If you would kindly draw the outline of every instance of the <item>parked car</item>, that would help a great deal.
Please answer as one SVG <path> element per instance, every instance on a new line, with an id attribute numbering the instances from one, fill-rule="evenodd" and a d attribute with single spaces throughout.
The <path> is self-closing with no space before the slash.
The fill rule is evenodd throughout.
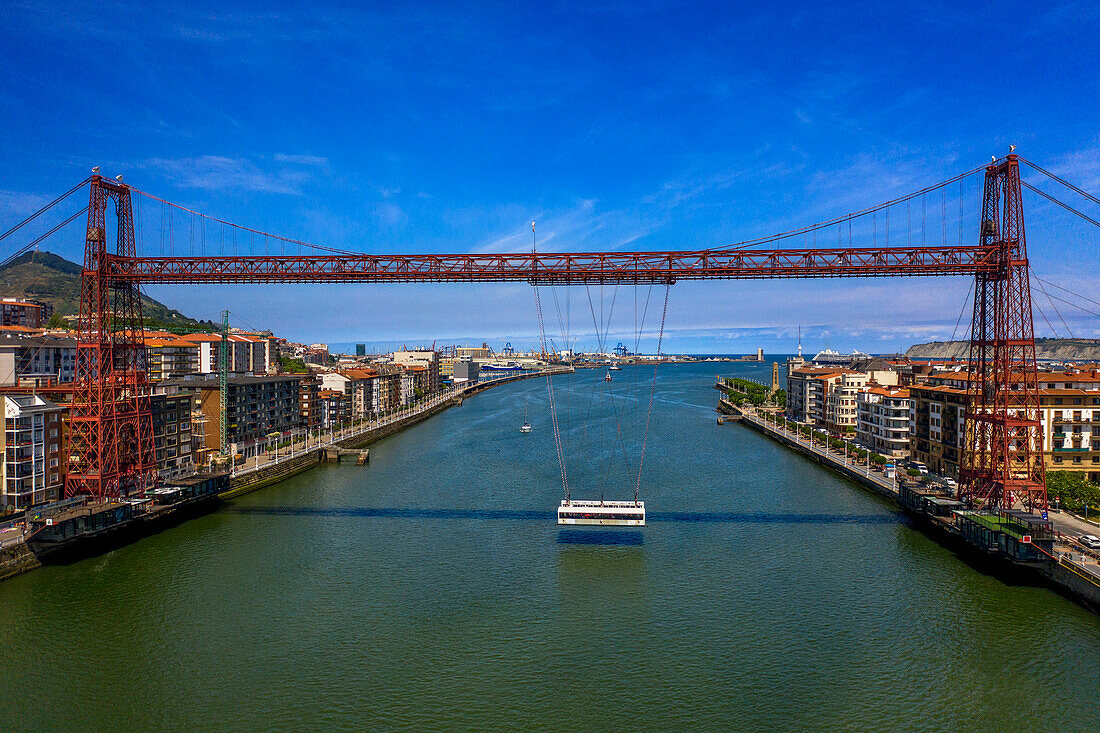
<path id="1" fill-rule="evenodd" d="M 1082 545 L 1089 549 L 1097 550 L 1100 549 L 1100 537 L 1085 534 L 1085 535 L 1080 536 L 1079 541 Z"/>

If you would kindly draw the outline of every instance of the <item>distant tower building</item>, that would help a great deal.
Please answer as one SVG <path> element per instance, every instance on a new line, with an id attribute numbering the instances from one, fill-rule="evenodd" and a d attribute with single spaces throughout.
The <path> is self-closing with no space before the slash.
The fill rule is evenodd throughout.
<path id="1" fill-rule="evenodd" d="M 759 363 L 764 361 L 764 356 L 763 349 L 758 347 L 756 359 Z"/>
<path id="2" fill-rule="evenodd" d="M 362 357 L 366 356 L 366 344 L 356 344 L 356 353 L 355 351 L 357 357 Z"/>
<path id="3" fill-rule="evenodd" d="M 771 389 L 774 394 L 779 388 L 779 366 L 778 362 L 773 362 Z"/>

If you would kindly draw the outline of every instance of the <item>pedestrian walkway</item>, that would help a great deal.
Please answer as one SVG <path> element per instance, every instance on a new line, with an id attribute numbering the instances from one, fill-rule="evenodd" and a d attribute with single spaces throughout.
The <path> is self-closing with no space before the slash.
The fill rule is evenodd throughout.
<path id="1" fill-rule="evenodd" d="M 899 492 L 896 478 L 887 478 L 881 468 L 873 464 L 870 458 L 871 452 L 867 450 L 867 460 L 861 461 L 847 451 L 847 442 L 843 451 L 820 445 L 811 438 L 804 436 L 786 426 L 785 420 L 768 411 L 758 411 L 749 407 L 739 408 L 743 422 L 750 423 L 758 429 L 777 438 L 790 442 L 803 449 L 810 451 L 836 467 L 858 475 L 867 481 L 896 496 Z"/>
<path id="2" fill-rule="evenodd" d="M 359 420 L 345 426 L 308 433 L 303 439 L 294 441 L 288 445 L 280 445 L 241 464 L 233 467 L 231 477 L 236 478 L 280 464 L 328 447 L 338 446 L 343 442 L 355 439 L 393 424 L 439 408 L 449 403 L 454 403 L 467 394 L 496 384 L 544 375 L 544 371 L 531 371 L 518 374 L 505 374 L 497 377 L 483 378 L 476 382 L 452 386 L 438 394 L 422 401 L 402 408 L 385 416 L 368 420 Z M 552 373 L 557 374 L 560 370 L 554 369 Z"/>

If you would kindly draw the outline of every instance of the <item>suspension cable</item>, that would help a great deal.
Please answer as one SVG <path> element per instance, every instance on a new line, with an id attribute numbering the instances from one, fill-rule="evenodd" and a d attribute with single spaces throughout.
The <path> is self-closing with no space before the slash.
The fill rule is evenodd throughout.
<path id="1" fill-rule="evenodd" d="M 761 244 L 795 237 L 846 222 L 850 220 L 883 210 L 888 210 L 891 206 L 909 201 L 915 198 L 940 189 L 985 170 L 985 166 L 981 166 L 959 174 L 948 179 L 903 196 L 860 210 L 832 219 L 785 232 L 714 248 L 715 251 L 743 249 Z"/>
<path id="2" fill-rule="evenodd" d="M 1094 225 L 1100 227 L 1100 222 L 1086 215 L 1075 208 L 1057 199 L 1025 181 L 1020 180 L 1021 184 L 1026 188 L 1038 194 L 1049 201 L 1076 215 Z"/>
<path id="3" fill-rule="evenodd" d="M 654 364 L 654 372 L 648 408 L 639 461 L 637 477 L 635 484 L 634 500 L 636 505 L 638 498 L 643 466 L 655 392 L 656 390 L 657 370 L 660 363 L 664 329 L 666 320 L 671 280 L 666 283 L 666 288 L 658 339 L 656 358 Z"/>
<path id="4" fill-rule="evenodd" d="M 87 212 L 88 208 L 86 205 L 84 208 L 76 212 L 14 253 L 0 263 L 0 268 L 3 268 L 53 234 Z"/>
<path id="5" fill-rule="evenodd" d="M 1032 271 L 1031 276 L 1045 284 L 1096 305 L 1100 306 L 1100 302 L 1056 284 L 1039 276 Z"/>
<path id="6" fill-rule="evenodd" d="M 132 187 L 130 187 L 133 192 L 183 212 L 254 235 L 259 236 L 302 247 L 307 247 L 336 254 L 340 254 L 352 256 L 360 256 L 366 253 L 318 245 L 295 239 L 273 234 L 249 227 L 233 223 L 180 205 Z"/>
<path id="7" fill-rule="evenodd" d="M 1086 198 L 1095 203 L 1100 204 L 1100 199 L 1039 166 L 1031 161 L 1021 156 L 1018 156 L 1019 160 L 1025 163 L 1035 170 L 1046 175 L 1057 182 L 1067 187 Z"/>
<path id="8" fill-rule="evenodd" d="M 964 313 L 967 305 L 970 301 L 970 294 L 974 287 L 973 279 L 969 286 L 968 291 L 963 301 L 958 318 L 952 333 L 951 341 L 954 341 Z"/>
<path id="9" fill-rule="evenodd" d="M 546 372 L 546 379 L 552 427 L 565 500 L 569 501 L 570 497 L 565 460 L 557 417 L 552 379 L 549 368 Z M 540 347 L 544 356 L 547 354 L 545 328 L 537 278 L 533 278 L 532 283 L 534 290 L 536 309 L 540 338 Z M 532 222 L 532 238 L 533 242 L 532 253 L 536 252 L 537 246 L 535 236 L 535 222 Z"/>
<path id="10" fill-rule="evenodd" d="M 1047 298 L 1059 319 L 1060 319 L 1070 338 L 1074 338 L 1074 334 L 1068 325 L 1051 297 L 1040 281 L 1039 286 L 1041 291 Z"/>
<path id="11" fill-rule="evenodd" d="M 5 232 L 0 237 L 0 241 L 2 241 L 15 232 L 61 202 L 66 199 L 85 184 L 91 180 L 90 177 L 85 179 L 54 200 L 44 206 Z"/>

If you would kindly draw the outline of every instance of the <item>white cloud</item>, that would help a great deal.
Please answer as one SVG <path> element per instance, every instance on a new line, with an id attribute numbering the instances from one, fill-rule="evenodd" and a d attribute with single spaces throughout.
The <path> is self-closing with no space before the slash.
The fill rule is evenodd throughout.
<path id="1" fill-rule="evenodd" d="M 284 164 L 273 170 L 266 170 L 249 159 L 212 155 L 206 155 L 201 157 L 168 159 L 157 158 L 147 161 L 147 165 L 158 169 L 173 183 L 182 187 L 209 190 L 234 190 L 299 195 L 303 184 L 311 178 L 311 174 L 287 164 L 293 161 L 275 159 Z"/>
<path id="2" fill-rule="evenodd" d="M 328 162 L 327 158 L 318 156 L 301 154 L 293 155 L 279 153 L 274 155 L 273 159 L 278 162 L 309 166 L 325 166 Z"/>

